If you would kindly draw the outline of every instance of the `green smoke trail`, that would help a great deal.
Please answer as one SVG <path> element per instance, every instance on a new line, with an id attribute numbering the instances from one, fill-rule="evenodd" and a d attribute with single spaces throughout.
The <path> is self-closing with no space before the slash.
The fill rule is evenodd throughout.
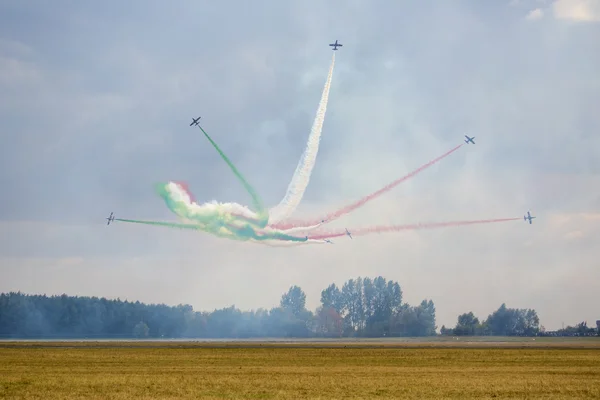
<path id="1" fill-rule="evenodd" d="M 279 232 L 266 232 L 262 231 L 258 232 L 249 224 L 244 224 L 240 226 L 236 226 L 231 224 L 215 222 L 212 226 L 206 226 L 194 224 L 176 223 L 156 221 L 134 220 L 128 219 L 116 218 L 113 220 L 122 222 L 133 223 L 184 229 L 203 231 L 223 238 L 227 238 L 242 241 L 247 241 L 253 239 L 257 241 L 262 241 L 277 240 L 295 242 L 304 242 L 308 241 L 308 237 L 298 237 L 289 235 Z"/>
<path id="2" fill-rule="evenodd" d="M 267 225 L 268 221 L 268 210 L 266 210 L 259 196 L 256 191 L 247 181 L 243 176 L 218 146 L 199 124 L 197 125 L 199 128 L 217 151 L 222 158 L 228 165 L 232 171 L 248 192 L 251 196 L 253 200 L 253 204 L 256 210 L 260 220 L 256 221 L 257 225 L 263 228 Z"/>
<path id="3" fill-rule="evenodd" d="M 208 231 L 201 226 L 194 224 L 187 224 L 175 223 L 155 221 L 133 220 L 129 219 L 115 218 L 114 221 L 118 221 L 130 223 L 145 224 L 149 225 L 169 227 L 174 228 L 189 229 L 193 230 Z"/>

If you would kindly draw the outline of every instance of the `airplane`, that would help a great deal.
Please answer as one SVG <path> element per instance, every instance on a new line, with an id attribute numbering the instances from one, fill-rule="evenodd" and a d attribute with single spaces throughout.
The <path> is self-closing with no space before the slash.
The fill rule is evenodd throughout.
<path id="1" fill-rule="evenodd" d="M 466 141 L 465 139 L 465 143 L 470 143 L 475 144 L 474 140 L 472 140 L 476 137 L 469 137 L 466 135 L 465 134 Z"/>
<path id="2" fill-rule="evenodd" d="M 327 239 L 325 239 L 323 240 L 327 243 L 334 244 L 331 240 Z"/>
<path id="3" fill-rule="evenodd" d="M 346 232 L 346 233 L 350 238 L 351 240 L 352 238 L 351 233 L 346 229 L 348 228 L 345 228 Z"/>
<path id="4" fill-rule="evenodd" d="M 194 119 L 193 117 L 193 121 L 190 125 L 190 126 L 197 125 L 198 125 L 198 122 L 201 117 L 196 118 Z"/>
<path id="5" fill-rule="evenodd" d="M 532 224 L 532 219 L 534 219 L 537 217 L 533 217 L 531 216 L 529 211 L 528 211 L 526 216 L 524 216 L 524 220 L 526 221 L 529 220 L 529 223 Z"/>
<path id="6" fill-rule="evenodd" d="M 111 212 L 109 216 L 109 217 L 106 218 L 108 221 L 107 225 L 110 225 L 111 222 L 115 220 L 114 219 L 113 212 Z"/>
<path id="7" fill-rule="evenodd" d="M 335 43 L 331 44 L 328 45 L 331 46 L 332 46 L 334 51 L 338 50 L 337 49 L 337 47 L 341 47 L 343 46 L 342 44 L 338 44 L 338 40 L 336 39 Z"/>

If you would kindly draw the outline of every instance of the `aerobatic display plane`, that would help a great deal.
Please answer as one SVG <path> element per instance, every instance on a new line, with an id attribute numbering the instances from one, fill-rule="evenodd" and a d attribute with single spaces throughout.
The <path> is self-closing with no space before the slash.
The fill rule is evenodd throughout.
<path id="1" fill-rule="evenodd" d="M 333 49 L 335 52 L 337 49 L 337 47 L 342 47 L 343 45 L 338 43 L 338 40 L 336 39 L 335 43 L 331 44 L 328 45 L 334 48 Z"/>
<path id="2" fill-rule="evenodd" d="M 327 239 L 324 239 L 325 242 L 330 244 L 334 244 L 331 240 Z"/>
<path id="3" fill-rule="evenodd" d="M 192 124 L 191 122 L 190 126 L 197 125 L 198 125 L 198 122 L 201 117 L 197 117 L 199 118 L 193 118 Z"/>
<path id="4" fill-rule="evenodd" d="M 524 221 L 527 221 L 528 220 L 531 225 L 532 223 L 532 219 L 533 219 L 537 218 L 535 216 L 531 216 L 529 211 L 528 211 L 526 216 L 524 216 Z"/>
<path id="5" fill-rule="evenodd" d="M 110 225 L 111 222 L 115 220 L 114 219 L 113 212 L 111 212 L 109 216 L 105 219 L 109 222 L 107 222 L 107 225 Z"/>
<path id="6" fill-rule="evenodd" d="M 469 137 L 466 135 L 465 134 L 466 141 L 465 139 L 465 143 L 470 143 L 475 144 L 474 140 L 472 140 L 476 137 Z"/>
<path id="7" fill-rule="evenodd" d="M 347 228 L 345 228 L 346 233 L 350 238 L 351 240 L 352 238 L 351 233 L 349 232 Z"/>

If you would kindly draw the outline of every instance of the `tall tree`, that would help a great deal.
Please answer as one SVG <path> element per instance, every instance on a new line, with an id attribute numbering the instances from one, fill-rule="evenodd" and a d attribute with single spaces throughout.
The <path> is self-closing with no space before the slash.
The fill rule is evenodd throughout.
<path id="1" fill-rule="evenodd" d="M 306 296 L 300 287 L 294 285 L 289 289 L 287 293 L 283 294 L 280 301 L 280 306 L 285 310 L 289 310 L 293 315 L 298 316 L 305 311 Z"/>
<path id="2" fill-rule="evenodd" d="M 344 299 L 340 290 L 334 283 L 329 286 L 321 292 L 321 304 L 323 308 L 333 308 L 337 313 L 341 315 L 344 310 Z"/>
<path id="3" fill-rule="evenodd" d="M 344 303 L 344 308 L 346 311 L 346 315 L 344 316 L 345 324 L 345 331 L 350 332 L 358 332 L 363 328 L 364 322 L 364 315 L 365 311 L 364 306 L 362 289 L 363 281 L 361 277 L 356 278 L 358 279 L 350 279 L 342 286 L 342 295 Z"/>

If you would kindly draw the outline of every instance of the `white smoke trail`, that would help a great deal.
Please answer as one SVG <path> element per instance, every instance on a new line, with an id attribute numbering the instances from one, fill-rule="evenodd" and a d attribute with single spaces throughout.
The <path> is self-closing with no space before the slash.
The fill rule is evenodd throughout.
<path id="1" fill-rule="evenodd" d="M 321 134 L 327 106 L 335 59 L 335 53 L 334 53 L 325 85 L 314 122 L 309 136 L 305 150 L 300 159 L 285 196 L 279 204 L 269 210 L 269 224 L 275 224 L 291 216 L 298 206 L 308 185 L 313 168 L 315 164 L 320 142 Z"/>
<path id="2" fill-rule="evenodd" d="M 314 240 L 310 239 L 304 242 L 281 241 L 261 241 L 251 240 L 252 243 L 260 244 L 265 245 L 271 247 L 295 247 L 307 245 L 312 244 L 328 244 L 323 240 Z"/>
<path id="3" fill-rule="evenodd" d="M 267 227 L 264 231 L 269 232 L 273 231 L 273 232 L 277 231 L 288 235 L 299 233 L 303 233 L 317 229 L 322 226 L 322 223 L 320 223 L 316 225 L 306 226 L 300 226 L 287 229 L 283 230 L 273 230 Z"/>

